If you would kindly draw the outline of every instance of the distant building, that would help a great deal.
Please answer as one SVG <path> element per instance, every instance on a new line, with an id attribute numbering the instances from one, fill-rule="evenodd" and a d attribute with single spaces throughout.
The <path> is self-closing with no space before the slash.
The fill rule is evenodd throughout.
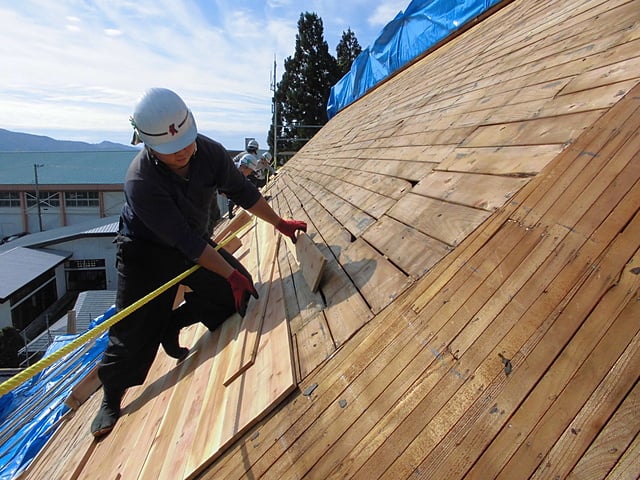
<path id="1" fill-rule="evenodd" d="M 89 220 L 119 215 L 124 201 L 124 181 L 127 169 L 137 152 L 133 151 L 88 151 L 84 152 L 0 152 L 0 244 L 25 233 L 32 233 L 81 224 Z M 227 201 L 220 199 L 218 205 L 222 213 L 226 213 Z M 228 151 L 232 156 L 240 152 Z"/>
<path id="2" fill-rule="evenodd" d="M 117 286 L 114 238 L 117 232 L 119 215 L 124 201 L 123 185 L 127 169 L 137 152 L 133 151 L 90 151 L 86 152 L 0 152 L 0 328 L 13 325 L 30 341 L 66 312 L 64 308 L 79 292 L 91 290 L 115 290 Z M 226 200 L 219 196 L 218 206 L 223 214 L 226 210 Z M 239 152 L 230 151 L 231 156 Z"/>
<path id="3" fill-rule="evenodd" d="M 22 332 L 26 330 L 30 339 L 41 333 L 48 323 L 52 323 L 65 313 L 64 308 L 79 292 L 89 290 L 115 290 L 117 286 L 117 274 L 115 268 L 115 246 L 113 242 L 118 228 L 118 216 L 94 220 L 80 224 L 27 235 L 0 245 L 0 327 L 13 326 Z"/>
<path id="4" fill-rule="evenodd" d="M 31 233 L 80 224 L 89 220 L 118 215 L 124 202 L 123 183 L 127 169 L 137 151 L 121 151 L 51 152 L 0 152 L 0 242 L 25 232 Z"/>

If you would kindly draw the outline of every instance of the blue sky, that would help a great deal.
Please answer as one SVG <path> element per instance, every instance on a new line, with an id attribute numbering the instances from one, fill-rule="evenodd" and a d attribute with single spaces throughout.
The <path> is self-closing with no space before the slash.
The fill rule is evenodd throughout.
<path id="1" fill-rule="evenodd" d="M 245 137 L 255 137 L 264 147 L 271 118 L 271 87 L 275 57 L 277 82 L 281 80 L 285 58 L 294 54 L 298 17 L 305 11 L 317 13 L 323 21 L 325 38 L 333 56 L 343 31 L 351 28 L 363 48 L 372 44 L 384 26 L 409 4 L 409 0 L 270 0 L 265 2 L 241 0 L 4 0 L 0 6 L 0 129 L 50 136 L 62 140 L 76 140 L 94 143 L 106 140 L 127 144 L 132 136 L 128 119 L 137 98 L 147 87 L 169 87 L 181 95 L 193 111 L 200 131 L 220 141 L 229 149 L 242 149 Z"/>

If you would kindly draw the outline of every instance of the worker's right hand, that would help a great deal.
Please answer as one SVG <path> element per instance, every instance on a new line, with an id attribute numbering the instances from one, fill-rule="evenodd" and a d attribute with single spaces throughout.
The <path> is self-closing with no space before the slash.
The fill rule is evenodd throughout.
<path id="1" fill-rule="evenodd" d="M 254 286 L 250 280 L 236 269 L 234 269 L 230 276 L 227 279 L 231 287 L 234 299 L 236 311 L 243 317 L 246 312 L 247 305 L 249 300 L 249 296 L 252 296 L 258 300 L 258 294 Z"/>

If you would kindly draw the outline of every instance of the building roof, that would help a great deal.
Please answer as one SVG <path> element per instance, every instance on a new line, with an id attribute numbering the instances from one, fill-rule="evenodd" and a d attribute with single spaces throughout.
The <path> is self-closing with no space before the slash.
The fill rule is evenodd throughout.
<path id="1" fill-rule="evenodd" d="M 64 242 L 80 238 L 107 236 L 112 237 L 118 232 L 119 217 L 113 216 L 85 222 L 81 224 L 44 231 L 26 235 L 6 243 L 0 246 L 0 298 L 3 302 L 12 294 L 40 275 L 53 268 L 71 256 L 72 252 L 61 252 L 45 248 Z"/>
<path id="2" fill-rule="evenodd" d="M 0 152 L 0 185 L 35 185 L 35 169 L 33 165 L 37 165 L 38 185 L 106 185 L 123 184 L 127 169 L 137 151 L 88 151 L 86 152 Z"/>
<path id="3" fill-rule="evenodd" d="M 282 169 L 267 190 L 278 213 L 309 222 L 308 233 L 328 261 L 317 293 L 306 288 L 291 245 L 268 228 L 254 228 L 239 252 L 259 250 L 272 260 L 246 264 L 268 293 L 264 321 L 285 317 L 291 341 L 275 346 L 258 342 L 258 353 L 280 359 L 292 348 L 298 388 L 273 410 L 256 418 L 225 443 L 223 452 L 208 450 L 218 435 L 245 420 L 242 410 L 218 410 L 216 401 L 231 391 L 243 391 L 248 403 L 269 393 L 247 381 L 253 368 L 275 383 L 279 377 L 262 363 L 252 365 L 238 383 L 216 389 L 214 381 L 230 360 L 216 354 L 218 347 L 250 336 L 246 329 L 217 342 L 221 335 L 197 324 L 185 330 L 183 340 L 194 349 L 180 366 L 160 351 L 146 383 L 125 393 L 122 418 L 110 435 L 96 444 L 86 431 L 102 399 L 95 394 L 65 423 L 24 478 L 58 477 L 195 478 L 203 479 L 290 478 L 391 479 L 638 478 L 640 371 L 640 114 L 640 11 L 638 0 L 514 0 L 424 57 L 340 112 Z"/>
<path id="4" fill-rule="evenodd" d="M 96 236 L 113 236 L 118 232 L 119 219 L 119 215 L 90 220 L 74 225 L 47 230 L 40 232 L 36 232 L 25 235 L 0 245 L 0 253 L 6 252 L 17 247 L 30 247 L 34 248 L 57 244 L 65 241 L 69 241 L 78 238 Z"/>
<path id="5" fill-rule="evenodd" d="M 77 299 L 73 308 L 76 314 L 76 332 L 72 333 L 85 333 L 89 328 L 91 321 L 97 318 L 115 304 L 116 292 L 111 290 L 93 290 L 91 291 L 84 291 L 79 294 Z M 31 341 L 27 347 L 23 347 L 18 353 L 21 355 L 26 352 L 44 352 L 49 346 L 54 338 L 59 335 L 68 335 L 68 313 L 59 319 L 46 330 Z"/>
<path id="6" fill-rule="evenodd" d="M 27 284 L 41 275 L 54 268 L 72 255 L 72 252 L 64 252 L 41 249 L 37 250 L 29 248 L 20 247 L 16 247 L 12 249 L 4 252 L 0 252 L 0 301 L 7 301 L 8 297 Z"/>

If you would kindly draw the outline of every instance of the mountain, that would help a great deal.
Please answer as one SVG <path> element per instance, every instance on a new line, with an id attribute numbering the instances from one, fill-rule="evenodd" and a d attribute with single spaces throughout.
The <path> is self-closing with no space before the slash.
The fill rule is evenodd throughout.
<path id="1" fill-rule="evenodd" d="M 45 136 L 36 135 L 11 131 L 0 128 L 0 152 L 67 152 L 95 150 L 100 151 L 110 151 L 137 150 L 137 148 L 125 145 L 107 141 L 95 144 L 85 142 L 58 140 Z"/>

